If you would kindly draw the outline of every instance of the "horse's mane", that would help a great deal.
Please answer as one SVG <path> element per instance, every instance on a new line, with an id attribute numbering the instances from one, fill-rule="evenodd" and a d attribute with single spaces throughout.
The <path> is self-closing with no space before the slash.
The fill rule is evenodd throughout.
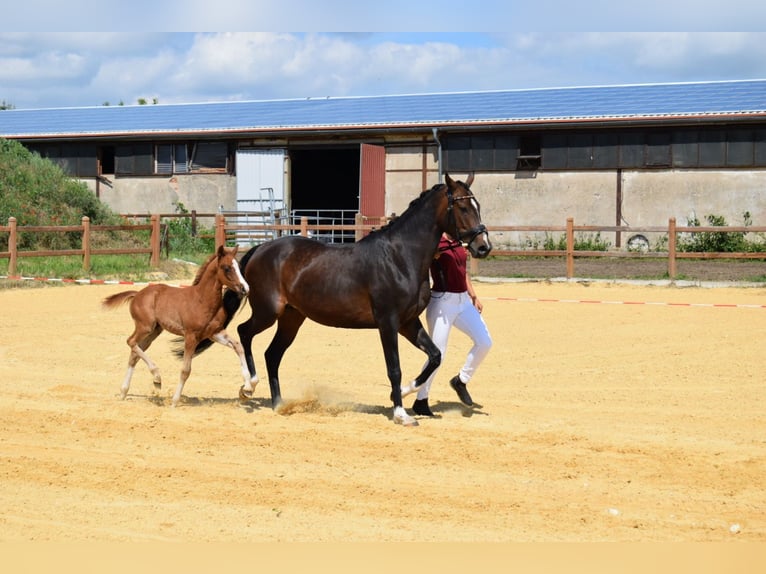
<path id="1" fill-rule="evenodd" d="M 442 183 L 438 183 L 431 188 L 423 191 L 409 203 L 407 209 L 400 215 L 392 217 L 386 224 L 377 229 L 371 231 L 368 235 L 369 236 L 388 229 L 393 225 L 397 223 L 410 212 L 412 211 L 415 206 L 422 202 L 424 197 L 431 192 L 445 185 Z"/>
<path id="2" fill-rule="evenodd" d="M 192 283 L 192 285 L 198 284 L 202 278 L 207 268 L 217 256 L 215 253 L 208 257 L 208 258 L 200 267 Z"/>

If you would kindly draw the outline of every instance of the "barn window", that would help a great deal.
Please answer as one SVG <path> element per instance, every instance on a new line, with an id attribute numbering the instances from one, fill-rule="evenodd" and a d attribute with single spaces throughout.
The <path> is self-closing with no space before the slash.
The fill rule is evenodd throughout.
<path id="1" fill-rule="evenodd" d="M 447 171 L 514 171 L 517 167 L 517 160 L 519 153 L 519 137 L 511 134 L 477 134 L 472 136 L 456 135 L 447 137 L 444 141 L 444 161 Z"/>
<path id="2" fill-rule="evenodd" d="M 727 166 L 737 167 L 752 166 L 754 162 L 754 140 L 752 130 L 730 130 L 727 135 L 727 145 L 726 162 Z"/>
<path id="3" fill-rule="evenodd" d="M 766 166 L 766 129 L 756 129 L 754 135 L 754 165 L 761 167 Z"/>
<path id="4" fill-rule="evenodd" d="M 517 170 L 529 170 L 534 171 L 541 167 L 541 140 L 539 135 L 528 135 L 520 137 L 519 142 L 519 152 L 517 158 Z"/>
<path id="5" fill-rule="evenodd" d="M 573 134 L 569 136 L 568 163 L 568 168 L 579 169 L 586 169 L 592 167 L 593 157 L 593 136 L 590 134 Z"/>
<path id="6" fill-rule="evenodd" d="M 690 167 L 696 167 L 698 164 L 698 131 L 688 130 L 690 131 L 678 131 L 673 134 L 671 147 L 672 155 L 672 163 L 673 167 L 685 168 Z"/>
<path id="7" fill-rule="evenodd" d="M 618 166 L 619 154 L 619 139 L 617 133 L 598 133 L 594 134 L 593 151 L 593 167 L 598 169 L 615 168 Z"/>
<path id="8" fill-rule="evenodd" d="M 725 165 L 726 161 L 726 142 L 723 132 L 715 131 L 702 131 L 699 137 L 699 167 L 721 167 Z"/>
<path id="9" fill-rule="evenodd" d="M 544 169 L 563 169 L 567 168 L 568 163 L 568 137 L 564 134 L 545 134 L 543 137 L 543 143 L 541 153 L 542 156 L 541 161 Z"/>
<path id="10" fill-rule="evenodd" d="M 187 144 L 158 144 L 156 147 L 156 174 L 168 174 L 189 173 L 188 154 Z"/>
<path id="11" fill-rule="evenodd" d="M 152 175 L 154 172 L 154 166 L 153 147 L 151 143 L 133 143 L 135 144 L 119 145 L 115 147 L 115 175 L 120 176 L 143 175 Z"/>
<path id="12" fill-rule="evenodd" d="M 646 139 L 646 167 L 669 167 L 671 163 L 670 157 L 671 141 L 670 133 L 666 132 L 648 132 Z"/>
<path id="13" fill-rule="evenodd" d="M 644 134 L 640 132 L 626 132 L 619 135 L 620 143 L 620 152 L 619 167 L 624 168 L 639 168 L 644 166 Z"/>
<path id="14" fill-rule="evenodd" d="M 226 142 L 199 142 L 194 144 L 191 159 L 191 165 L 192 171 L 225 171 L 227 167 L 228 153 L 228 147 Z"/>

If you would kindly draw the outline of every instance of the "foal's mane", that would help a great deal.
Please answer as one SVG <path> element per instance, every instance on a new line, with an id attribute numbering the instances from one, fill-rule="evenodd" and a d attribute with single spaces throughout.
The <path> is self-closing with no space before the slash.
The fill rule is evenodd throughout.
<path id="1" fill-rule="evenodd" d="M 198 284 L 202 278 L 207 268 L 212 262 L 212 261 L 218 257 L 215 253 L 208 257 L 208 258 L 200 267 L 192 283 L 192 285 Z"/>

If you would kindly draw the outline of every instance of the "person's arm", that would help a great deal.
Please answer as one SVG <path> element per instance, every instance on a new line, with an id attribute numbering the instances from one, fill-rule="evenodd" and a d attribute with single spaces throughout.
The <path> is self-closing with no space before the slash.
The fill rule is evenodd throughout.
<path id="1" fill-rule="evenodd" d="M 466 273 L 466 281 L 467 291 L 473 303 L 477 310 L 481 313 L 483 309 L 483 305 L 476 293 L 473 286 L 470 278 L 470 274 Z"/>

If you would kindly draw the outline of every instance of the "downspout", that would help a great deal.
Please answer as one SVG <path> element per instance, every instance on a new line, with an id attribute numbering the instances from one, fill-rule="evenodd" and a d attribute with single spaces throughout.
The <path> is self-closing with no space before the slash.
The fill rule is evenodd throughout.
<path id="1" fill-rule="evenodd" d="M 432 131 L 434 139 L 438 146 L 437 158 L 438 172 L 438 183 L 443 183 L 442 170 L 442 145 L 440 140 L 438 136 L 438 130 L 434 127 Z"/>

